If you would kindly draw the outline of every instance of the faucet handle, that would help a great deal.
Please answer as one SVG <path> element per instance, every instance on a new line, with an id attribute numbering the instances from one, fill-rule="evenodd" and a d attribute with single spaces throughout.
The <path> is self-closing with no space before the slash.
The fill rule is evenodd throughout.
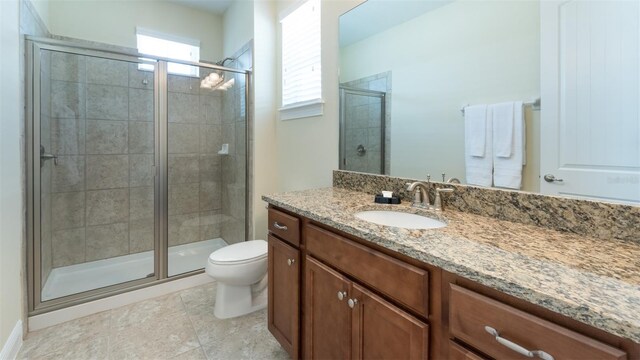
<path id="1" fill-rule="evenodd" d="M 451 193 L 455 191 L 453 188 L 438 188 L 435 190 L 439 193 Z"/>

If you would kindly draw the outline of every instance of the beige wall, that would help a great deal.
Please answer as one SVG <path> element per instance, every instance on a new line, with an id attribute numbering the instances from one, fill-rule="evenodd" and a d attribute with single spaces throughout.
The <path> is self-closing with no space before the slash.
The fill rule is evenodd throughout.
<path id="1" fill-rule="evenodd" d="M 322 7 L 322 95 L 325 102 L 323 116 L 284 121 L 278 120 L 276 124 L 277 134 L 276 140 L 278 165 L 278 191 L 284 191 L 331 186 L 332 182 L 332 171 L 338 167 L 339 107 L 338 78 L 339 70 L 338 19 L 340 15 L 363 1 L 359 0 L 334 1 L 322 0 Z M 281 84 L 282 80 L 281 67 L 281 43 L 279 34 L 278 43 L 277 83 L 278 87 L 278 107 L 281 103 Z M 278 4 L 278 14 L 282 15 L 293 6 L 294 1 L 283 1 Z"/>
<path id="2" fill-rule="evenodd" d="M 229 57 L 235 54 L 238 50 L 252 39 L 254 34 L 254 5 L 253 1 L 234 1 L 226 11 L 223 16 L 223 57 Z"/>
<path id="3" fill-rule="evenodd" d="M 19 70 L 20 63 L 19 30 L 19 6 L 17 0 L 2 0 L 0 4 L 0 73 L 2 81 L 0 85 L 0 349 L 4 346 L 10 333 L 22 317 L 23 303 L 22 288 L 23 258 L 22 246 L 24 219 L 24 209 L 22 195 L 22 167 L 21 150 L 24 143 L 21 128 L 20 106 L 21 100 Z"/>
<path id="4" fill-rule="evenodd" d="M 391 157 L 391 175 L 424 179 L 427 173 L 438 177 L 442 173 L 464 179 L 464 121 L 459 110 L 463 104 L 493 103 L 514 100 L 529 100 L 539 97 L 539 22 L 537 1 L 486 1 L 481 2 L 457 1 L 342 49 L 341 56 L 341 83 L 390 70 L 392 74 Z M 539 114 L 526 111 L 529 137 L 524 183 L 524 190 L 537 190 L 539 161 L 538 133 Z"/>
<path id="5" fill-rule="evenodd" d="M 111 0 L 95 1 L 54 0 L 49 2 L 49 30 L 54 34 L 132 48 L 136 48 L 136 41 L 135 30 L 137 26 L 173 35 L 200 40 L 201 44 L 201 60 L 218 61 L 222 56 L 222 36 L 223 26 L 222 17 L 199 10 L 162 1 L 117 1 Z"/>

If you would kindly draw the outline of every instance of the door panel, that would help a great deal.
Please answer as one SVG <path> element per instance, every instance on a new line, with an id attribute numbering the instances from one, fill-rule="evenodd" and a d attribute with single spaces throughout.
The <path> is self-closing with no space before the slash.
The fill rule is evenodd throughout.
<path id="1" fill-rule="evenodd" d="M 358 300 L 354 309 L 352 326 L 353 330 L 353 353 L 352 358 L 357 359 L 428 359 L 428 325 L 420 321 L 357 284 L 353 284 L 352 298 Z"/>
<path id="2" fill-rule="evenodd" d="M 541 117 L 541 135 L 544 140 L 541 157 L 541 175 L 552 174 L 560 181 L 548 182 L 540 178 L 542 193 L 579 196 L 623 202 L 640 203 L 640 3 L 635 1 L 547 1 L 541 2 L 541 86 L 543 107 Z"/>
<path id="3" fill-rule="evenodd" d="M 300 266 L 299 251 L 269 234 L 268 239 L 268 282 L 269 286 L 268 293 L 269 297 L 268 306 L 268 329 L 285 349 L 292 359 L 297 359 L 299 352 L 299 294 Z"/>
<path id="4" fill-rule="evenodd" d="M 304 304 L 305 344 L 304 357 L 311 359 L 348 359 L 351 355 L 351 309 L 347 306 L 347 301 L 350 291 L 349 281 L 343 276 L 307 255 L 305 266 L 305 300 Z M 341 301 L 338 296 L 338 292 L 344 293 Z"/>

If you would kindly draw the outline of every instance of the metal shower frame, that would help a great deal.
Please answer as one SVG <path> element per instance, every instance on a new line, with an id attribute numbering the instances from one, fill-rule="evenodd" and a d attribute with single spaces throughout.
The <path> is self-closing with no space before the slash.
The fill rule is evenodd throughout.
<path id="1" fill-rule="evenodd" d="M 245 236 L 248 240 L 252 236 L 249 216 L 251 203 L 249 196 L 251 183 L 249 176 L 251 163 L 250 128 L 250 106 L 251 70 L 241 70 L 205 63 L 185 61 L 153 56 L 130 51 L 106 48 L 53 39 L 26 36 L 26 91 L 27 103 L 25 114 L 27 177 L 27 221 L 26 225 L 27 239 L 27 270 L 28 314 L 31 316 L 174 280 L 202 273 L 203 269 L 168 277 L 168 159 L 167 66 L 168 62 L 241 74 L 245 76 L 245 190 Z M 154 160 L 155 173 L 154 182 L 154 276 L 126 282 L 46 301 L 41 300 L 42 282 L 40 222 L 40 210 L 41 206 L 39 153 L 40 139 L 40 82 L 41 50 L 47 50 L 135 63 L 149 63 L 154 64 Z"/>

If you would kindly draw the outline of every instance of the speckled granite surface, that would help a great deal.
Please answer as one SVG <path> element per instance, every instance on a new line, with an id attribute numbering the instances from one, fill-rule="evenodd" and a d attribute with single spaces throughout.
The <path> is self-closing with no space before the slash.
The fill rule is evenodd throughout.
<path id="1" fill-rule="evenodd" d="M 464 212 L 525 224 L 535 225 L 561 231 L 604 239 L 619 239 L 640 242 L 640 206 L 630 206 L 593 201 L 564 198 L 524 192 L 472 186 L 445 184 L 457 190 L 447 198 L 448 207 Z M 411 197 L 406 191 L 406 183 L 425 179 L 410 179 L 336 170 L 333 174 L 333 186 L 372 194 L 379 193 L 382 189 L 395 191 L 407 200 Z M 444 182 L 432 182 L 439 187 L 445 186 Z"/>
<path id="2" fill-rule="evenodd" d="M 419 260 L 433 265 L 614 334 L 640 343 L 640 244 L 631 241 L 619 240 L 604 241 L 600 239 L 496 219 L 453 210 L 440 214 L 448 224 L 446 228 L 426 230 L 411 230 L 377 225 L 355 218 L 354 213 L 364 210 L 392 208 L 401 211 L 431 213 L 411 208 L 408 201 L 398 205 L 376 205 L 369 194 L 338 188 L 326 188 L 262 196 L 264 200 L 274 205 Z"/>

